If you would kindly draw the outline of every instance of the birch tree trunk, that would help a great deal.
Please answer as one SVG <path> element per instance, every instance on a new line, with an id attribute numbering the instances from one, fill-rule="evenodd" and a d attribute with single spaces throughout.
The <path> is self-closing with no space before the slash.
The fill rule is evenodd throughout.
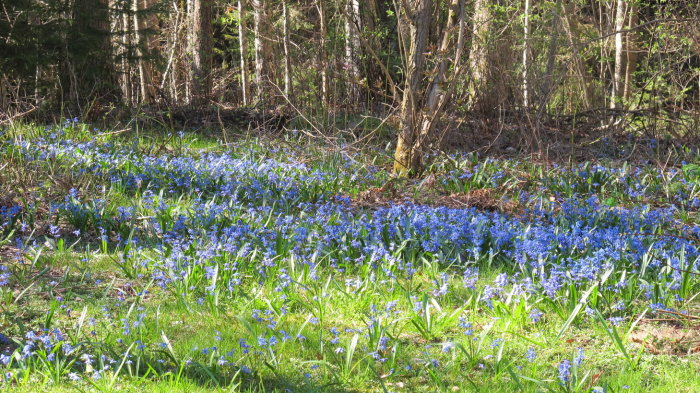
<path id="1" fill-rule="evenodd" d="M 247 0 L 238 0 L 239 20 L 239 43 L 240 53 L 241 83 L 241 87 L 243 103 L 246 106 L 250 104 L 250 93 L 248 73 L 247 43 L 246 34 L 246 14 Z"/>
<path id="2" fill-rule="evenodd" d="M 254 38 L 255 60 L 255 71 L 256 91 L 255 104 L 262 104 L 264 97 L 264 76 L 265 64 L 264 41 L 262 34 L 265 21 L 264 12 L 265 5 L 264 0 L 253 0 L 254 20 Z"/>
<path id="3" fill-rule="evenodd" d="M 283 2 L 283 38 L 284 60 L 284 89 L 285 95 L 287 99 L 291 99 L 292 93 L 291 70 L 291 59 L 289 51 L 290 40 L 289 33 L 289 23 L 288 8 L 286 2 Z"/>
<path id="4" fill-rule="evenodd" d="M 620 31 L 624 28 L 625 18 L 625 0 L 617 0 L 615 18 L 615 42 L 614 68 L 610 106 L 611 109 L 621 108 L 623 106 L 621 100 L 623 89 L 624 67 L 624 56 L 623 33 Z"/>
<path id="5" fill-rule="evenodd" d="M 328 90 L 329 90 L 327 73 L 326 44 L 327 27 L 326 22 L 324 4 L 324 0 L 317 0 L 317 8 L 319 16 L 320 34 L 320 46 L 318 54 L 318 66 L 320 67 L 321 81 L 321 103 L 324 108 L 326 108 L 328 104 Z"/>
<path id="6" fill-rule="evenodd" d="M 131 0 L 131 8 L 133 16 L 135 47 L 139 77 L 139 96 L 136 101 L 144 104 L 147 100 L 146 84 L 147 85 L 143 55 L 141 48 L 143 44 L 141 33 L 142 28 L 141 21 L 139 14 L 139 0 Z"/>
<path id="7" fill-rule="evenodd" d="M 351 105 L 356 103 L 359 98 L 359 92 L 358 85 L 360 77 L 357 52 L 360 48 L 359 35 L 360 9 L 358 0 L 346 0 L 344 13 L 345 19 L 345 65 L 348 72 L 348 80 L 346 85 L 346 89 Z"/>

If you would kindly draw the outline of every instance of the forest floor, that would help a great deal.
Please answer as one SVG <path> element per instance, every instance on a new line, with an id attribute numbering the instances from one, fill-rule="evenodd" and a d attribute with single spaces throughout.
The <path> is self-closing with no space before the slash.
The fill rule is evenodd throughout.
<path id="1" fill-rule="evenodd" d="M 700 157 L 689 154 L 677 166 L 658 159 L 647 164 L 602 160 L 559 165 L 525 158 L 484 158 L 474 154 L 434 155 L 421 179 L 403 180 L 390 177 L 390 159 L 379 148 L 352 152 L 307 141 L 303 132 L 271 138 L 228 135 L 225 141 L 205 134 L 99 130 L 75 121 L 48 127 L 20 125 L 5 129 L 0 138 L 0 387 L 3 392 L 131 391 L 166 392 L 692 392 L 700 391 L 700 225 Z"/>

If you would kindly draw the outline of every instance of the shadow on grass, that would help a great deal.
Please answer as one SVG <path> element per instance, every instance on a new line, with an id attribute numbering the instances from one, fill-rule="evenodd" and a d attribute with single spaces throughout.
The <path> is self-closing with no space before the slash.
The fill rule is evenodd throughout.
<path id="1" fill-rule="evenodd" d="M 358 393 L 360 390 L 344 388 L 339 382 L 321 383 L 310 378 L 292 378 L 282 375 L 272 376 L 260 376 L 255 373 L 241 374 L 240 368 L 232 373 L 223 374 L 197 363 L 191 363 L 183 372 L 181 377 L 191 383 L 205 388 L 218 389 L 229 389 L 233 387 L 235 391 L 257 393 L 317 392 L 330 393 Z"/>

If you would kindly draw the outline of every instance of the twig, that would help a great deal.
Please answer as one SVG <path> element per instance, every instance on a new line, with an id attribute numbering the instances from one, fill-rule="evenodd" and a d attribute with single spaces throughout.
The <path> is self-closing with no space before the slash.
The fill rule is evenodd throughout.
<path id="1" fill-rule="evenodd" d="M 101 133 L 94 136 L 97 137 L 112 135 L 119 134 L 126 132 L 131 131 L 131 128 L 125 128 L 125 129 L 114 131 L 103 133 Z"/>
<path id="2" fill-rule="evenodd" d="M 10 116 L 9 115 L 7 119 L 1 120 L 0 121 L 0 125 L 7 123 L 11 123 L 16 119 L 20 118 L 36 110 L 37 108 L 38 107 L 34 106 L 32 108 L 24 112 L 20 113 Z"/>
<path id="3" fill-rule="evenodd" d="M 680 313 L 675 311 L 658 309 L 660 310 L 656 310 L 656 312 L 674 315 L 685 318 L 686 319 L 700 320 L 700 316 L 698 316 L 687 314 Z"/>

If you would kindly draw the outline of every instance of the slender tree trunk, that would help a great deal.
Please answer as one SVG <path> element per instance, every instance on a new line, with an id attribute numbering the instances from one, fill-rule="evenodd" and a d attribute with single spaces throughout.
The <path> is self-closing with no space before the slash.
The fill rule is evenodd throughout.
<path id="1" fill-rule="evenodd" d="M 320 46 L 318 54 L 318 61 L 320 69 L 321 79 L 321 103 L 324 108 L 327 108 L 328 104 L 328 96 L 329 90 L 327 73 L 326 44 L 327 29 L 326 22 L 324 4 L 324 0 L 317 0 L 317 9 L 319 14 L 320 36 Z"/>
<path id="2" fill-rule="evenodd" d="M 136 0 L 139 5 L 138 10 L 147 13 L 139 18 L 138 13 L 134 12 L 134 23 L 140 38 L 138 42 L 144 49 L 139 56 L 139 67 L 141 75 L 140 77 L 142 88 L 142 102 L 147 103 L 151 103 L 155 101 L 157 97 L 156 80 L 156 70 L 151 59 L 154 57 L 154 54 L 160 51 L 159 44 L 159 40 L 156 31 L 158 28 L 158 17 L 152 8 L 155 4 L 155 0 Z"/>
<path id="3" fill-rule="evenodd" d="M 256 97 L 255 98 L 256 104 L 261 104 L 264 100 L 264 80 L 265 60 L 263 31 L 265 20 L 264 11 L 265 13 L 265 0 L 253 0 L 254 18 L 254 38 L 255 60 Z"/>
<path id="4" fill-rule="evenodd" d="M 193 102 L 200 103 L 206 102 L 211 94 L 212 82 L 211 72 L 212 68 L 212 49 L 213 33 L 212 29 L 213 11 L 213 0 L 192 0 L 192 8 L 190 12 L 189 49 L 191 58 L 190 79 L 190 88 Z"/>
<path id="5" fill-rule="evenodd" d="M 238 0 L 239 18 L 239 39 L 240 57 L 241 79 L 241 87 L 243 103 L 246 106 L 250 104 L 250 93 L 248 71 L 247 43 L 246 34 L 246 14 L 247 0 Z"/>
<path id="6" fill-rule="evenodd" d="M 288 8 L 286 2 L 283 2 L 283 38 L 284 60 L 284 88 L 285 96 L 289 99 L 291 99 L 292 93 L 291 68 L 291 59 L 289 49 L 290 44 L 289 27 L 289 23 Z"/>
<path id="7" fill-rule="evenodd" d="M 557 16 L 560 11 L 560 0 L 557 0 L 552 11 L 550 39 L 547 52 L 547 59 L 545 73 L 542 84 L 541 98 L 538 112 L 543 113 L 546 108 L 554 89 L 553 84 L 553 75 L 555 63 L 555 57 L 557 52 L 559 41 L 559 19 Z"/>
<path id="8" fill-rule="evenodd" d="M 432 0 L 413 0 L 410 9 L 401 8 L 400 17 L 406 19 L 409 36 L 409 51 L 405 67 L 405 76 L 404 89 L 401 107 L 401 115 L 397 145 L 395 153 L 394 172 L 400 176 L 407 176 L 420 170 L 421 157 L 419 153 L 415 151 L 415 145 L 420 129 L 421 83 L 425 70 L 425 56 L 431 20 Z"/>
<path id="9" fill-rule="evenodd" d="M 7 85 L 8 87 L 7 79 L 5 74 L 0 74 L 0 112 L 4 113 L 9 117 L 9 103 L 8 92 Z"/>
<path id="10" fill-rule="evenodd" d="M 130 105 L 134 103 L 133 99 L 134 95 L 132 90 L 131 75 L 130 49 L 132 46 L 132 38 L 131 40 L 132 33 L 131 24 L 128 17 L 128 13 L 124 12 L 123 11 L 121 21 L 121 28 L 122 32 L 121 37 L 121 48 L 122 52 L 120 53 L 122 66 L 122 82 L 121 82 L 126 102 Z"/>
<path id="11" fill-rule="evenodd" d="M 528 54 L 529 50 L 530 12 L 530 6 L 531 0 L 524 0 L 523 31 L 523 39 L 522 62 L 522 80 L 523 86 L 522 90 L 523 98 L 523 107 L 527 110 L 529 107 L 530 102 L 529 101 L 530 97 L 529 88 L 529 63 Z"/>
<path id="12" fill-rule="evenodd" d="M 611 97 L 610 104 L 610 108 L 613 109 L 624 107 L 621 101 L 623 91 L 624 73 L 624 56 L 623 33 L 619 32 L 624 28 L 625 16 L 625 0 L 617 0 L 615 19 L 615 41 L 614 72 L 613 76 Z"/>
<path id="13" fill-rule="evenodd" d="M 147 83 L 146 78 L 146 73 L 144 63 L 143 54 L 141 49 L 143 42 L 141 35 L 142 26 L 139 14 L 139 0 L 131 0 L 131 9 L 133 16 L 133 20 L 135 44 L 135 48 L 139 77 L 139 97 L 136 98 L 138 102 L 144 103 L 148 100 L 147 96 L 146 87 Z"/>
<path id="14" fill-rule="evenodd" d="M 430 142 L 434 126 L 446 104 L 450 101 L 455 88 L 456 78 L 461 76 L 462 61 L 461 60 L 463 51 L 466 20 L 466 0 L 452 0 L 448 12 L 447 22 L 439 48 L 437 53 L 440 57 L 433 73 L 434 75 L 423 110 L 421 112 L 423 117 L 419 137 L 414 144 L 414 151 L 422 158 L 425 145 Z M 453 33 L 457 28 L 457 37 L 454 58 L 449 61 L 448 56 L 450 49 L 454 44 Z M 451 62 L 452 66 L 452 78 L 448 79 L 448 66 Z"/>
<path id="15" fill-rule="evenodd" d="M 583 59 L 579 55 L 575 55 L 572 61 L 573 69 L 581 96 L 583 109 L 590 109 L 592 105 L 590 86 L 590 82 Z M 562 24 L 566 32 L 569 45 L 574 50 L 579 47 L 579 43 L 578 39 L 579 35 L 578 25 L 575 19 L 576 13 L 575 4 L 571 3 L 566 3 L 563 8 Z"/>
<path id="16" fill-rule="evenodd" d="M 357 103 L 359 94 L 358 84 L 360 77 L 357 52 L 360 46 L 359 39 L 359 33 L 358 28 L 360 20 L 359 0 L 345 0 L 345 65 L 347 70 L 348 78 L 346 89 L 351 106 Z"/>
<path id="17" fill-rule="evenodd" d="M 113 67 L 113 60 L 111 56 L 109 5 L 107 0 L 75 0 L 70 11 L 73 21 L 67 42 L 65 64 L 67 68 L 60 72 L 69 76 L 63 85 L 71 99 L 72 103 L 80 105 L 81 101 L 86 101 L 92 97 L 100 97 L 112 91 L 116 80 Z"/>
<path id="18" fill-rule="evenodd" d="M 626 56 L 625 63 L 625 67 L 624 90 L 622 96 L 623 102 L 628 103 L 630 102 L 631 95 L 634 84 L 634 74 L 636 70 L 638 54 L 637 37 L 638 33 L 634 30 L 638 23 L 639 19 L 639 14 L 637 5 L 634 3 L 630 3 L 629 20 L 627 27 L 630 31 L 626 33 L 625 46 L 625 52 Z"/>
<path id="19" fill-rule="evenodd" d="M 474 12 L 472 20 L 472 43 L 470 55 L 470 72 L 471 76 L 468 107 L 472 110 L 488 110 L 490 105 L 489 100 L 488 82 L 489 74 L 489 36 L 491 29 L 492 19 L 489 0 L 474 0 Z"/>
<path id="20" fill-rule="evenodd" d="M 171 31 L 167 44 L 169 46 L 166 66 L 161 78 L 160 89 L 164 89 L 166 82 L 168 82 L 169 97 L 174 103 L 179 103 L 179 96 L 176 82 L 177 64 L 177 60 L 175 56 L 178 46 L 178 37 L 181 27 L 181 15 L 183 14 L 180 9 L 178 2 L 173 0 L 172 5 L 172 9 L 175 16 L 174 21 L 170 27 Z"/>

